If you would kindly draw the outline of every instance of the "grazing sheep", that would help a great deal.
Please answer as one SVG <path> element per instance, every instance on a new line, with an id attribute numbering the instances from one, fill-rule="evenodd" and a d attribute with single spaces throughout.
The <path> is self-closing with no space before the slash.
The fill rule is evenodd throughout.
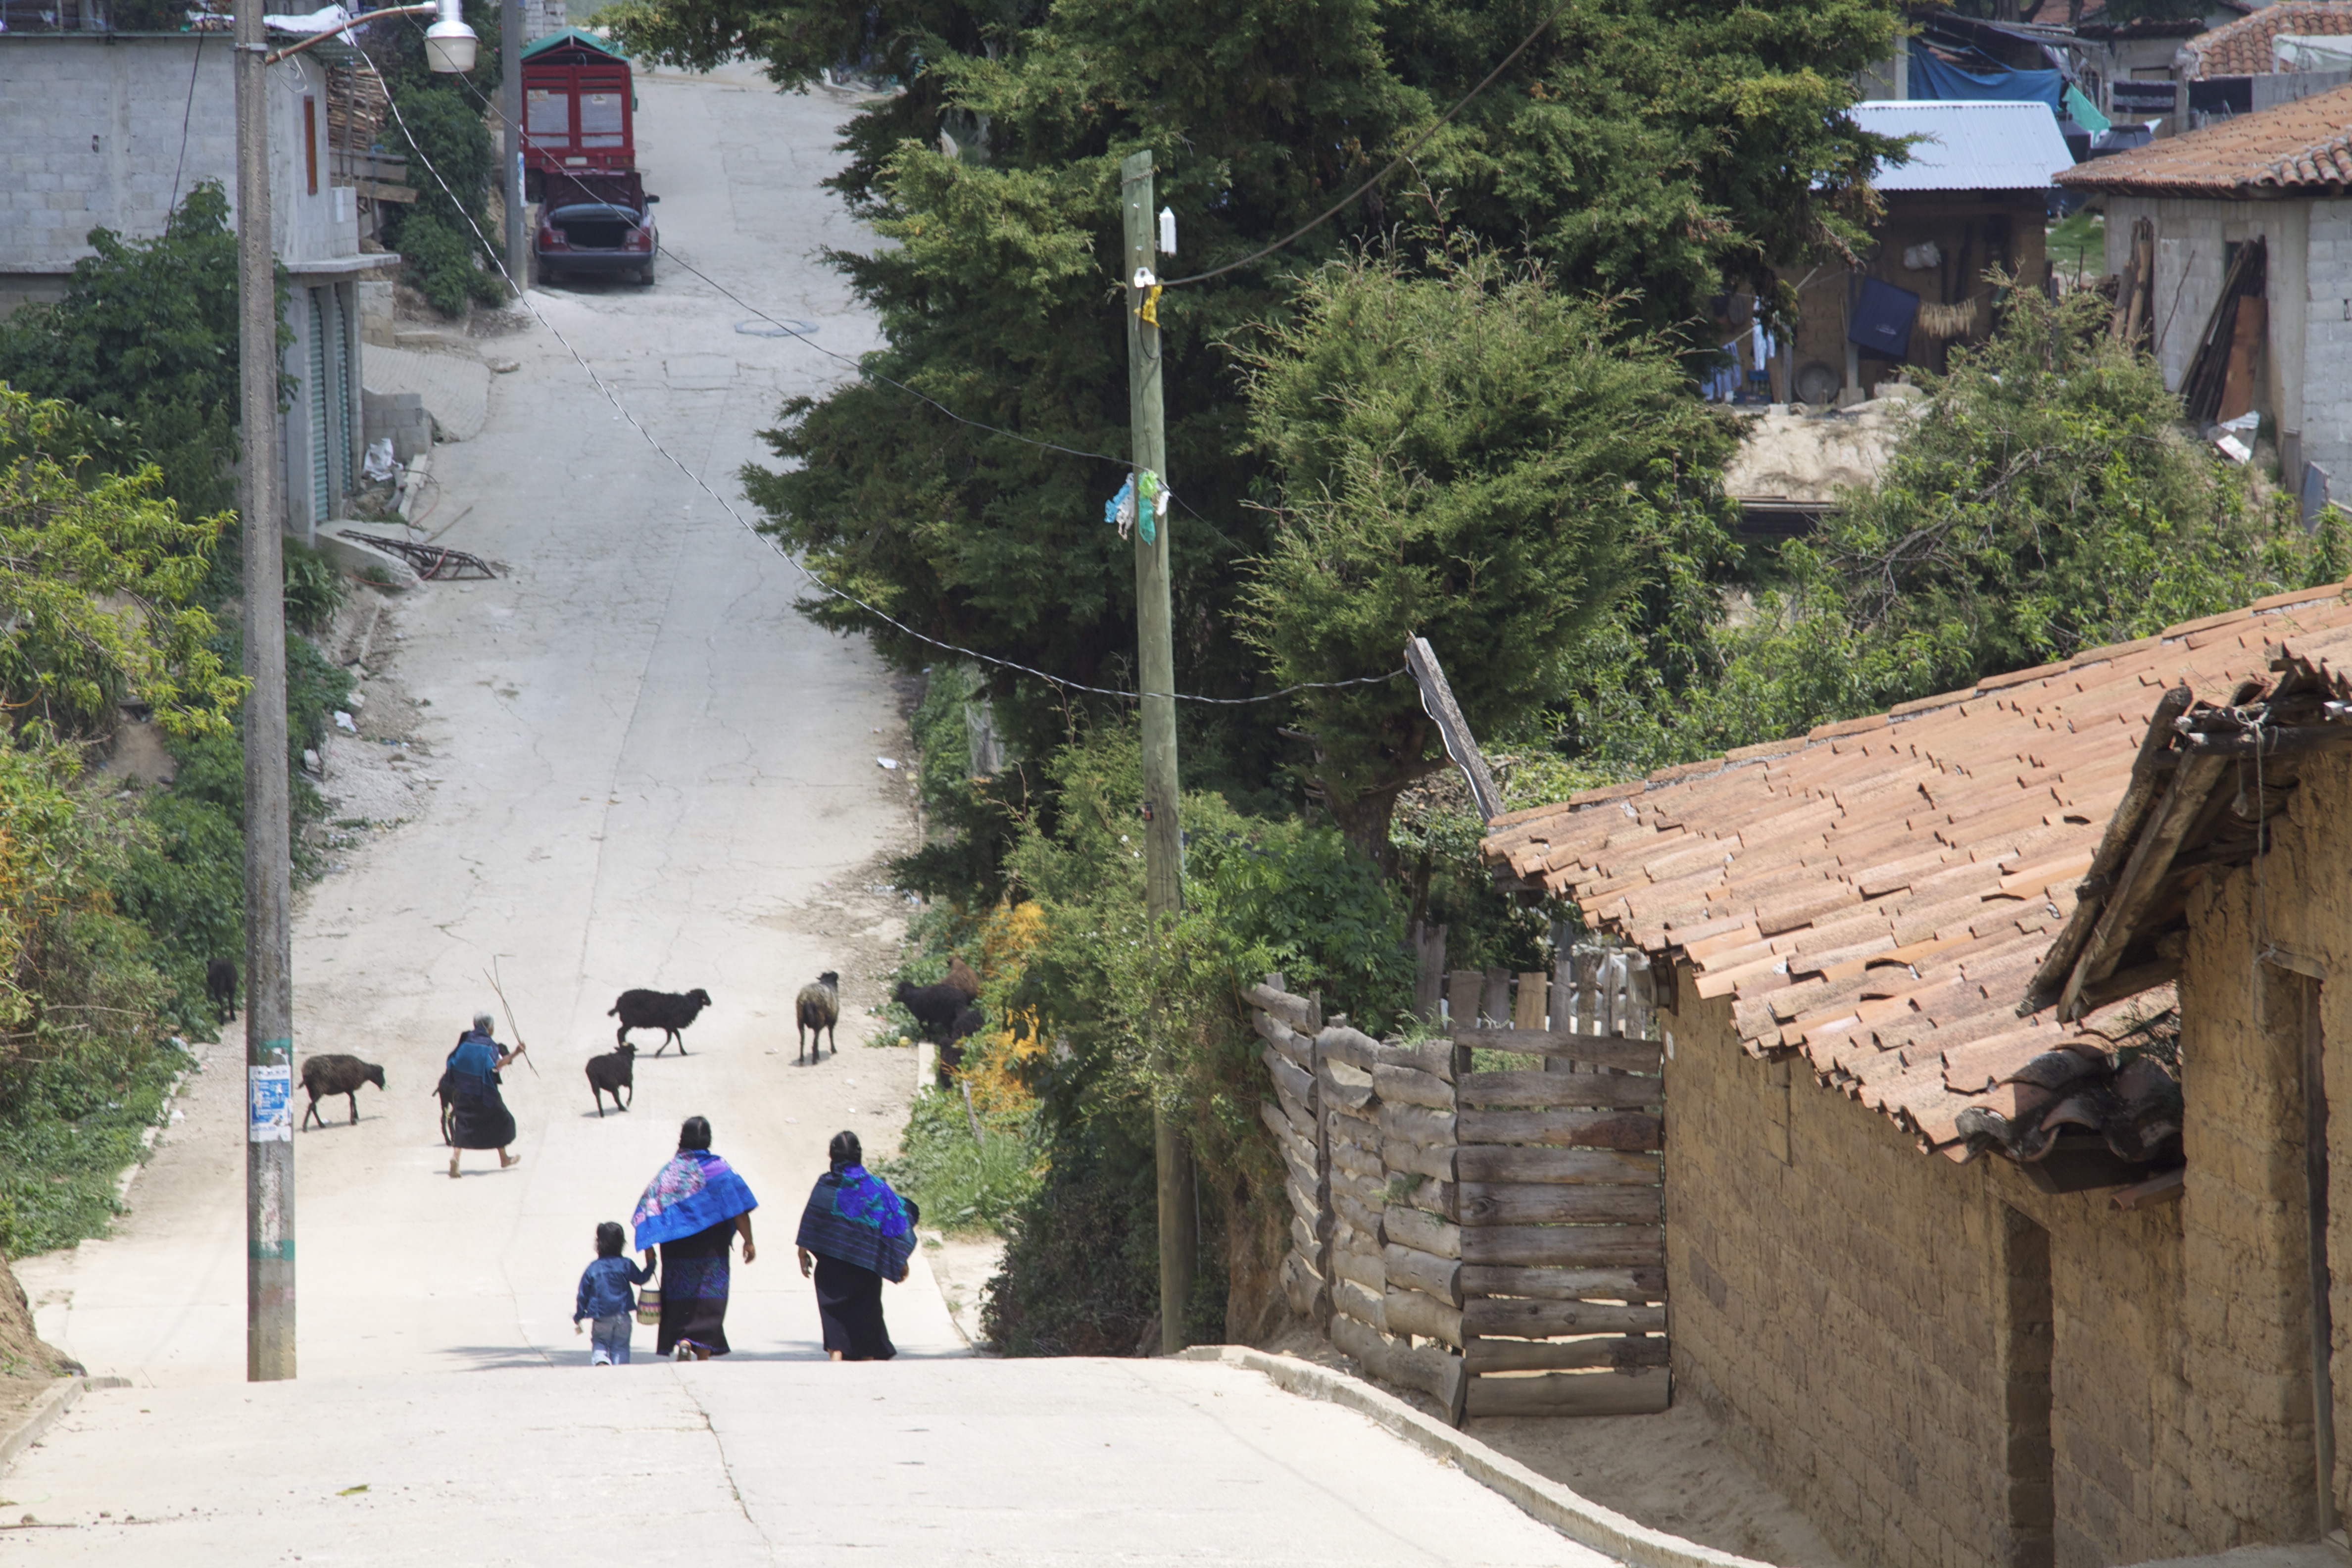
<path id="1" fill-rule="evenodd" d="M 236 963 L 233 958 L 218 957 L 207 961 L 205 978 L 206 994 L 215 1009 L 217 1022 L 225 1024 L 236 1016 L 237 1009 L 238 974 Z"/>
<path id="2" fill-rule="evenodd" d="M 348 1055 L 330 1054 L 308 1058 L 301 1065 L 300 1080 L 310 1100 L 302 1125 L 306 1130 L 311 1118 L 317 1117 L 323 1129 L 323 1117 L 319 1115 L 317 1105 L 321 1097 L 343 1092 L 349 1099 L 352 1125 L 359 1120 L 356 1105 L 356 1090 L 371 1082 L 381 1089 L 386 1088 L 383 1068 Z"/>
<path id="3" fill-rule="evenodd" d="M 701 1010 L 712 1004 L 708 992 L 698 989 L 681 994 L 635 988 L 621 994 L 606 1016 L 621 1018 L 615 1043 L 625 1045 L 627 1033 L 634 1028 L 661 1028 L 667 1037 L 656 1055 L 662 1055 L 673 1042 L 678 1045 L 682 1057 L 687 1054 L 679 1031 L 692 1025 Z"/>
<path id="4" fill-rule="evenodd" d="M 594 1097 L 599 1118 L 603 1118 L 603 1097 L 605 1092 L 612 1092 L 616 1110 L 626 1110 L 630 1106 L 623 1104 L 620 1090 L 625 1088 L 629 1089 L 632 1103 L 634 1096 L 633 1068 L 636 1049 L 634 1044 L 624 1043 L 614 1052 L 589 1058 L 584 1068 Z"/>
<path id="5" fill-rule="evenodd" d="M 948 1031 L 948 1039 L 940 1045 L 939 1075 L 941 1087 L 947 1087 L 949 1072 L 961 1065 L 965 1053 L 963 1042 L 985 1026 L 985 1016 L 978 1005 L 970 1005 L 962 1009 L 953 1020 Z"/>
<path id="6" fill-rule="evenodd" d="M 949 970 L 942 983 L 958 990 L 968 1001 L 976 999 L 981 990 L 981 981 L 975 973 L 967 965 L 960 953 L 951 954 Z"/>
<path id="7" fill-rule="evenodd" d="M 838 984 L 839 977 L 837 972 L 824 972 L 815 983 L 801 989 L 796 1001 L 797 1030 L 803 1056 L 808 1049 L 810 1037 L 815 1037 L 820 1051 L 825 1037 L 832 1036 L 836 1027 L 839 1010 Z M 837 1037 L 833 1040 L 834 1053 L 837 1055 Z"/>
<path id="8" fill-rule="evenodd" d="M 969 998 L 956 985 L 945 984 L 917 987 L 902 981 L 896 988 L 895 999 L 916 1017 L 921 1037 L 937 1041 L 942 1034 L 951 1028 L 956 1018 L 969 1005 Z"/>

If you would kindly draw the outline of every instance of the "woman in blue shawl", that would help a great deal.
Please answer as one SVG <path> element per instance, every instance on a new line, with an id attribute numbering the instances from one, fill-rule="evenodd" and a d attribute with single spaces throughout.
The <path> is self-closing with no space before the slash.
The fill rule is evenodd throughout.
<path id="1" fill-rule="evenodd" d="M 814 1280 L 826 1352 L 834 1361 L 888 1360 L 896 1355 L 882 1315 L 882 1280 L 904 1281 L 913 1247 L 918 1208 L 862 1167 L 862 1146 L 855 1132 L 845 1131 L 834 1136 L 829 1146 L 830 1172 L 817 1179 L 803 1214 L 796 1240 L 801 1270 Z"/>
<path id="2" fill-rule="evenodd" d="M 743 1261 L 749 1265 L 756 1258 L 750 1215 L 758 1204 L 748 1186 L 723 1160 L 710 1152 L 711 1130 L 707 1119 L 695 1115 L 682 1124 L 677 1152 L 656 1174 L 642 1194 L 633 1215 L 635 1247 L 646 1253 L 659 1246 L 661 1272 L 656 1354 L 704 1360 L 730 1352 L 723 1327 L 731 1281 L 730 1251 L 736 1234 L 743 1239 Z"/>

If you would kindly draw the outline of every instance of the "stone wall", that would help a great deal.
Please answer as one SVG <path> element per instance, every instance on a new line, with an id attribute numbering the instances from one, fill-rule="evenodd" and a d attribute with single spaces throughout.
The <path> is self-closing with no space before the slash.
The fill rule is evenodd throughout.
<path id="1" fill-rule="evenodd" d="M 1676 1388 L 1707 1404 L 1749 1461 L 1796 1500 L 1853 1563 L 1922 1568 L 1985 1564 L 2097 1568 L 2238 1542 L 2224 1520 L 2197 1497 L 2189 1458 L 2200 1421 L 2183 1381 L 2183 1210 L 2175 1205 L 2118 1213 L 2103 1192 L 2053 1197 L 1991 1159 L 1965 1167 L 1927 1154 L 1884 1117 L 1781 1065 L 1749 1058 L 1733 1035 L 1730 1000 L 1698 1001 L 1685 973 L 1667 1030 L 1667 1276 Z"/>

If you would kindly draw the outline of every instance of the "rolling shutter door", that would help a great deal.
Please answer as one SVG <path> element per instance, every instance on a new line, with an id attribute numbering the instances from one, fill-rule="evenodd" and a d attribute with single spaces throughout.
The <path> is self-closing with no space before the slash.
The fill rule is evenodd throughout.
<path id="1" fill-rule="evenodd" d="M 311 519 L 314 522 L 330 516 L 331 504 L 329 433 L 331 428 L 329 414 L 330 392 L 326 342 L 325 314 L 320 302 L 321 289 L 307 289 L 309 334 L 305 403 L 309 413 L 308 437 L 311 487 Z"/>
<path id="2" fill-rule="evenodd" d="M 329 331 L 326 348 L 333 369 L 329 380 L 331 405 L 328 430 L 331 462 L 331 498 L 329 507 L 321 512 L 321 521 L 337 514 L 340 499 L 352 489 L 353 447 L 351 423 L 352 370 L 346 304 L 348 285 L 333 285 L 321 291 L 326 295 Z"/>

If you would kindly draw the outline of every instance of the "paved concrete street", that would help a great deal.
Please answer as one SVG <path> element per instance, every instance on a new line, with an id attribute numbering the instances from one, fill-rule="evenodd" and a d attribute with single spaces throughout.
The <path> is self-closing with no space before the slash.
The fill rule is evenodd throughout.
<path id="1" fill-rule="evenodd" d="M 535 326 L 485 345 L 524 368 L 493 379 L 488 423 L 478 437 L 436 449 L 442 496 L 425 528 L 513 570 L 496 583 L 424 585 L 375 634 L 369 726 L 415 699 L 423 819 L 336 857 L 345 866 L 307 892 L 295 942 L 298 1051 L 348 1051 L 385 1066 L 389 1083 L 299 1141 L 300 1367 L 305 1377 L 562 1363 L 583 1359 L 568 1319 L 597 1220 L 624 1219 L 688 1113 L 704 1113 L 761 1199 L 758 1261 L 737 1268 L 730 1331 L 740 1355 L 819 1354 L 814 1303 L 788 1243 L 829 1134 L 845 1125 L 887 1145 L 913 1084 L 912 1051 L 865 1048 L 863 1006 L 845 1007 L 839 1058 L 796 1068 L 791 999 L 823 969 L 841 970 L 863 994 L 902 927 L 903 901 L 866 891 L 911 833 L 903 775 L 876 765 L 901 744 L 887 674 L 863 645 L 828 637 L 793 612 L 798 575 L 643 443 L 546 331 Z M 147 1384 L 243 1379 L 242 1033 L 198 1077 L 113 1238 L 18 1266 L 46 1335 L 89 1366 Z M 667 237 L 700 268 L 776 316 L 811 320 L 829 347 L 871 347 L 870 327 L 810 253 L 861 236 L 820 189 L 845 100 L 777 94 L 745 70 L 721 81 L 658 76 L 641 87 L 646 154 Z M 795 340 L 736 332 L 747 314 L 673 266 L 650 290 L 622 280 L 559 284 L 535 299 L 659 439 L 728 494 L 784 394 L 829 384 L 841 368 Z M 430 1095 L 444 1057 L 477 1007 L 496 1005 L 483 974 L 495 955 L 535 1064 L 505 1073 L 523 1163 L 503 1173 L 482 1153 L 451 1182 Z M 715 1002 L 685 1037 L 689 1056 L 640 1057 L 633 1113 L 595 1118 L 582 1064 L 614 1045 L 614 998 L 628 986 L 708 990 Z M 895 1333 L 911 1354 L 960 1353 L 963 1344 L 921 1271 L 885 1297 Z"/>
<path id="2" fill-rule="evenodd" d="M 1285 1394 L 1254 1372 L 1184 1362 L 970 1360 L 880 1364 L 638 1365 L 609 1372 L 493 1372 L 467 1376 L 96 1393 L 0 1484 L 7 1518 L 68 1526 L 0 1531 L 0 1562 L 167 1563 L 177 1568 L 283 1563 L 398 1564 L 1035 1563 L 1566 1564 L 1594 1568 L 1607 1560 L 1555 1534 L 1475 1481 L 1339 1406 Z M 125 1435 L 137 1434 L 139 1462 L 123 1462 Z"/>

